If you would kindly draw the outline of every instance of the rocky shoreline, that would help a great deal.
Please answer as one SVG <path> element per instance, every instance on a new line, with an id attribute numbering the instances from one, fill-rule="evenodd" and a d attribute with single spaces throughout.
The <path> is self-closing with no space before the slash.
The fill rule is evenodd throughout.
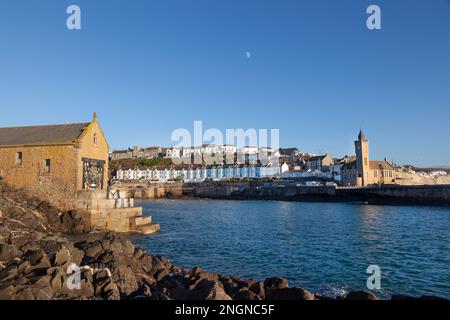
<path id="1" fill-rule="evenodd" d="M 164 257 L 151 255 L 141 248 L 134 246 L 130 240 L 112 233 L 100 233 L 92 232 L 75 212 L 60 213 L 46 203 L 0 184 L 0 300 L 69 299 L 139 299 L 162 300 L 329 300 L 333 298 L 312 293 L 300 287 L 290 288 L 286 279 L 274 277 L 264 281 L 246 280 L 207 272 L 198 267 L 191 269 L 184 269 L 174 265 Z M 334 299 L 345 300 L 380 300 L 376 296 L 368 292 L 356 291 Z M 79 282 L 73 282 L 73 274 L 68 273 L 68 269 L 74 265 L 79 267 Z M 434 297 L 424 297 L 416 298 L 398 295 L 391 299 L 439 299 Z M 80 285 L 73 289 L 74 284 Z"/>

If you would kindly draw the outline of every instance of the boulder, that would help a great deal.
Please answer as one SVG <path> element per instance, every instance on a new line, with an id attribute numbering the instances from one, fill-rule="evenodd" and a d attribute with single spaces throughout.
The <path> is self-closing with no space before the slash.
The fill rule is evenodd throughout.
<path id="1" fill-rule="evenodd" d="M 168 269 L 162 268 L 164 269 L 159 269 L 156 273 L 154 277 L 154 279 L 158 282 L 162 281 L 165 277 L 169 276 L 170 272 Z"/>
<path id="2" fill-rule="evenodd" d="M 156 280 L 153 277 L 145 275 L 140 278 L 139 282 L 145 284 L 150 287 L 152 287 L 156 284 Z"/>
<path id="3" fill-rule="evenodd" d="M 23 256 L 22 255 L 22 260 L 29 261 L 31 265 L 31 267 L 24 271 L 27 273 L 32 272 L 36 270 L 43 269 L 47 269 L 51 267 L 51 265 L 50 261 L 48 257 L 42 249 L 35 250 L 31 249 L 33 250 L 27 250 Z"/>
<path id="4" fill-rule="evenodd" d="M 156 288 L 152 288 L 152 294 L 151 299 L 154 300 L 160 300 L 164 301 L 173 300 L 169 295 L 170 293 L 165 288 L 161 290 Z"/>
<path id="5" fill-rule="evenodd" d="M 224 289 L 221 283 L 217 281 L 213 281 L 202 279 L 196 286 L 186 297 L 187 300 L 233 300 L 230 296 L 226 294 Z"/>
<path id="6" fill-rule="evenodd" d="M 131 269 L 129 266 L 120 265 L 119 267 L 115 269 L 112 273 L 112 277 L 114 281 L 119 289 L 120 293 L 124 296 L 128 296 L 134 292 L 138 290 L 139 286 Z"/>
<path id="7" fill-rule="evenodd" d="M 54 296 L 55 292 L 51 286 L 50 281 L 50 276 L 44 275 L 37 279 L 32 285 L 32 293 L 35 299 L 38 300 L 50 300 Z"/>
<path id="8" fill-rule="evenodd" d="M 240 292 L 242 289 L 243 288 L 233 287 L 229 287 L 228 284 L 225 284 L 224 287 L 225 293 L 234 299 L 239 300 L 244 299 L 241 294 Z"/>
<path id="9" fill-rule="evenodd" d="M 21 274 L 27 275 L 28 274 L 31 272 L 32 272 L 33 268 L 30 261 L 26 260 L 20 263 L 18 267 L 18 273 Z"/>
<path id="10" fill-rule="evenodd" d="M 120 300 L 120 292 L 117 286 L 112 280 L 113 279 L 109 278 L 105 280 L 97 283 L 95 287 L 95 296 L 108 300 Z"/>
<path id="11" fill-rule="evenodd" d="M 73 234 L 77 234 L 90 232 L 91 230 L 90 226 L 89 226 L 78 212 L 74 211 L 64 213 L 59 217 L 60 221 L 60 228 L 64 233 Z"/>
<path id="12" fill-rule="evenodd" d="M 107 234 L 106 239 L 102 241 L 103 249 L 107 250 L 120 253 L 127 256 L 132 256 L 134 252 L 135 248 L 131 241 L 114 235 Z"/>
<path id="13" fill-rule="evenodd" d="M 1 287 L 0 285 L 0 300 L 7 300 L 14 299 L 15 297 L 16 291 L 14 286 L 12 285 L 8 285 L 10 286 Z"/>
<path id="14" fill-rule="evenodd" d="M 38 201 L 38 202 L 37 206 L 33 206 L 36 210 L 44 213 L 47 219 L 50 226 L 58 226 L 60 222 L 59 215 L 59 211 L 55 208 L 51 206 L 48 202 L 44 201 Z"/>
<path id="15" fill-rule="evenodd" d="M 22 255 L 22 253 L 16 246 L 5 243 L 1 243 L 3 244 L 0 244 L 0 261 L 9 261 Z"/>
<path id="16" fill-rule="evenodd" d="M 57 250 L 55 256 L 54 254 L 53 266 L 67 266 L 73 263 L 79 266 L 84 256 L 84 252 L 74 247 L 74 246 L 70 244 L 67 244 L 63 245 Z"/>
<path id="17" fill-rule="evenodd" d="M 22 258 L 25 260 L 29 261 L 32 266 L 39 265 L 39 264 L 48 262 L 48 267 L 51 267 L 50 262 L 45 252 L 41 249 L 34 250 L 32 249 L 26 251 Z"/>
<path id="18" fill-rule="evenodd" d="M 5 283 L 5 282 L 14 278 L 18 275 L 18 262 L 15 260 L 13 260 L 13 261 L 7 264 L 4 268 L 0 270 L 0 283 Z"/>
<path id="19" fill-rule="evenodd" d="M 10 244 L 18 248 L 22 251 L 25 251 L 31 248 L 37 248 L 39 244 L 37 244 L 40 240 L 46 236 L 44 233 L 38 232 L 29 232 L 23 231 L 25 232 L 11 232 L 7 238 L 6 243 Z"/>
<path id="20" fill-rule="evenodd" d="M 152 296 L 151 288 L 147 285 L 146 284 L 142 284 L 139 288 L 134 294 L 130 296 L 130 298 L 143 300 L 147 300 L 151 298 Z"/>
<path id="21" fill-rule="evenodd" d="M 33 293 L 32 287 L 27 287 L 22 289 L 16 293 L 15 298 L 17 300 L 36 300 L 36 299 Z"/>
<path id="22" fill-rule="evenodd" d="M 351 291 L 346 295 L 345 300 L 366 300 L 364 301 L 371 300 L 378 300 L 380 299 L 373 294 L 369 292 L 361 291 Z"/>
<path id="23" fill-rule="evenodd" d="M 313 294 L 306 290 L 305 289 L 296 287 L 297 288 L 279 288 L 269 289 L 266 293 L 266 299 L 269 300 L 313 300 L 315 299 L 314 294 Z"/>
<path id="24" fill-rule="evenodd" d="M 157 271 L 158 271 L 161 269 L 166 269 L 170 270 L 172 266 L 165 258 L 158 256 L 153 256 L 151 260 L 151 267 L 149 271 L 150 275 L 155 275 Z"/>
<path id="25" fill-rule="evenodd" d="M 119 289 L 117 285 L 113 280 L 111 271 L 107 268 L 102 269 L 94 273 L 93 278 L 93 282 L 95 293 L 94 291 L 95 296 L 103 299 L 112 300 L 120 300 L 120 293 Z"/>
<path id="26" fill-rule="evenodd" d="M 172 274 L 177 275 L 182 275 L 183 273 L 181 268 L 180 267 L 172 266 L 171 271 Z"/>
<path id="27" fill-rule="evenodd" d="M 219 280 L 219 276 L 216 274 L 204 271 L 199 268 L 198 269 L 200 270 L 191 273 L 194 275 L 194 278 L 189 285 L 189 290 L 191 290 L 196 287 L 198 283 L 204 280 L 212 281 L 214 282 L 218 282 Z"/>
<path id="28" fill-rule="evenodd" d="M 253 292 L 247 289 L 244 288 L 239 290 L 239 297 L 238 295 L 239 300 L 262 300 L 262 298 Z"/>
<path id="29" fill-rule="evenodd" d="M 264 281 L 264 285 L 265 289 L 281 289 L 288 288 L 288 283 L 287 279 L 282 278 L 278 277 L 270 277 L 272 278 L 268 278 Z"/>
<path id="30" fill-rule="evenodd" d="M 82 277 L 82 279 L 80 283 L 80 289 L 75 289 L 71 290 L 71 294 L 73 297 L 87 299 L 85 298 L 90 299 L 95 296 L 94 295 L 94 291 L 95 293 L 94 287 L 92 283 L 88 281 L 88 279 Z"/>
<path id="31" fill-rule="evenodd" d="M 263 283 L 261 282 L 257 282 L 250 286 L 249 291 L 250 291 L 256 294 L 259 298 L 264 300 L 265 298 L 265 288 Z"/>
<path id="32" fill-rule="evenodd" d="M 187 296 L 188 296 L 190 292 L 184 286 L 180 285 L 176 287 L 171 289 L 170 292 L 172 297 L 176 300 L 185 300 Z"/>

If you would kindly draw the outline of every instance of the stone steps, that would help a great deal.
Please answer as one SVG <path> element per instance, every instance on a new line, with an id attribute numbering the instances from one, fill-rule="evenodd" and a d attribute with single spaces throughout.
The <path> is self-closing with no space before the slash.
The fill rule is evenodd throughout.
<path id="1" fill-rule="evenodd" d="M 159 224 L 153 224 L 151 216 L 142 216 L 142 207 L 134 207 L 134 199 L 118 198 L 106 199 L 106 193 L 102 191 L 92 190 L 78 192 L 77 210 L 82 216 L 94 229 L 101 230 L 109 230 L 117 232 L 126 232 L 146 234 L 157 232 L 160 228 Z"/>
<path id="2" fill-rule="evenodd" d="M 129 218 L 138 217 L 142 216 L 142 208 L 140 207 L 135 207 L 131 208 L 124 208 L 108 209 L 102 210 L 104 211 L 99 214 L 103 217 L 120 218 Z"/>
<path id="3" fill-rule="evenodd" d="M 78 199 L 75 206 L 79 209 L 85 209 L 87 210 L 94 209 L 98 210 L 103 209 L 128 208 L 134 207 L 134 199 Z"/>
<path id="4" fill-rule="evenodd" d="M 150 223 L 152 224 L 147 224 L 138 226 L 136 231 L 139 233 L 144 234 L 152 234 L 158 232 L 160 229 L 160 225 L 158 224 Z"/>
<path id="5" fill-rule="evenodd" d="M 147 224 L 151 224 L 152 222 L 152 217 L 150 216 L 140 216 L 135 218 L 135 222 L 136 226 L 139 226 Z"/>

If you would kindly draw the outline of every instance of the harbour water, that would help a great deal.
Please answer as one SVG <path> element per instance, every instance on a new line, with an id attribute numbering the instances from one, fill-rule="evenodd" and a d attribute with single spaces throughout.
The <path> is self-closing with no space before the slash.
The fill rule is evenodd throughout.
<path id="1" fill-rule="evenodd" d="M 377 206 L 339 203 L 312 203 L 269 201 L 194 200 L 147 200 L 136 203 L 144 208 L 144 214 L 153 216 L 153 220 L 161 224 L 161 232 L 154 235 L 134 237 L 134 242 L 148 250 L 151 254 L 164 256 L 178 266 L 189 267 L 199 266 L 208 271 L 245 278 L 264 279 L 271 276 L 280 276 L 288 279 L 290 286 L 300 286 L 312 291 L 335 295 L 351 290 L 367 290 L 366 283 L 368 276 L 366 270 L 369 265 L 378 265 L 381 270 L 381 290 L 372 291 L 381 297 L 387 298 L 393 293 L 417 296 L 424 295 L 434 295 L 450 298 L 450 207 Z"/>

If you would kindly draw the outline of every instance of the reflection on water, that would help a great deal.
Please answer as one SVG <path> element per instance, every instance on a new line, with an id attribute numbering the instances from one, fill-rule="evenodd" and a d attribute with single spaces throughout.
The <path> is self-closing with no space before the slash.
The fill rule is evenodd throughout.
<path id="1" fill-rule="evenodd" d="M 361 237 L 368 241 L 373 241 L 377 240 L 377 231 L 382 227 L 382 223 L 383 207 L 378 206 L 366 205 L 360 205 L 356 207 L 360 213 L 361 221 Z"/>
<path id="2" fill-rule="evenodd" d="M 135 238 L 135 242 L 155 254 L 166 256 L 176 264 L 185 267 L 199 266 L 213 272 L 262 280 L 270 276 L 282 276 L 288 278 L 291 285 L 299 285 L 314 291 L 333 293 L 351 289 L 366 289 L 367 267 L 372 264 L 380 265 L 382 273 L 382 290 L 376 293 L 382 296 L 397 293 L 416 295 L 438 295 L 450 298 L 450 245 L 448 239 L 450 232 L 450 208 L 407 207 L 265 201 L 178 200 L 152 200 L 138 203 L 144 207 L 144 213 L 152 215 L 155 221 L 161 224 L 161 232 L 155 235 Z"/>

